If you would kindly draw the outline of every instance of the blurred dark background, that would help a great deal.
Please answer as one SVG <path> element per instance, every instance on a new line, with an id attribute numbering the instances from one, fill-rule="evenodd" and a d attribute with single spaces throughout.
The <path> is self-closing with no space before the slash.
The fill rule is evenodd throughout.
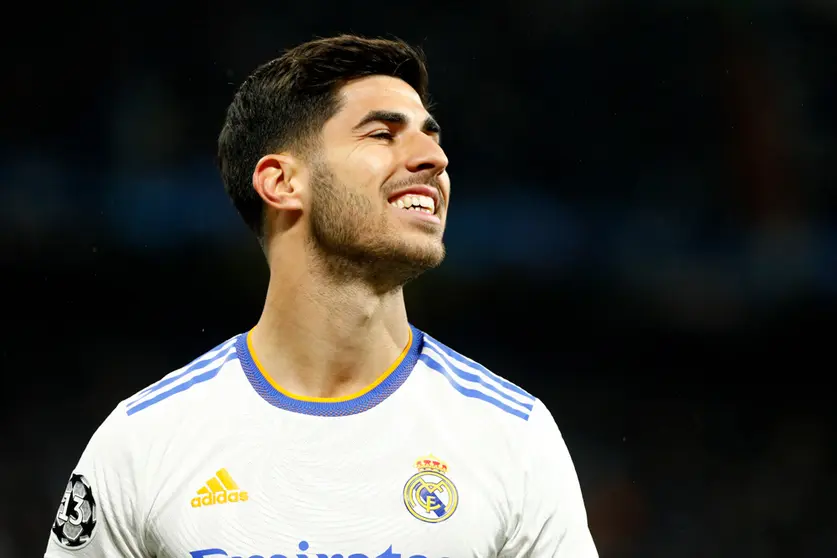
<path id="1" fill-rule="evenodd" d="M 73 5 L 19 5 L 4 18 L 0 216 L 3 345 L 0 358 L 8 383 L 2 408 L 4 505 L 0 507 L 0 557 L 41 556 L 66 478 L 91 434 L 116 403 L 257 320 L 268 273 L 258 248 L 225 196 L 213 162 L 217 132 L 234 89 L 253 68 L 299 41 L 340 32 L 399 36 L 422 45 L 428 54 L 437 116 L 443 126 L 453 184 L 446 264 L 407 288 L 409 310 L 414 324 L 540 396 L 551 408 L 571 448 L 586 497 L 591 526 L 602 557 L 835 557 L 837 528 L 832 376 L 837 316 L 837 4 L 831 0 L 642 0 L 571 0 L 469 5 L 439 2 L 372 4 L 309 0 L 292 3 L 253 2 L 225 4 L 130 2 L 106 10 Z"/>

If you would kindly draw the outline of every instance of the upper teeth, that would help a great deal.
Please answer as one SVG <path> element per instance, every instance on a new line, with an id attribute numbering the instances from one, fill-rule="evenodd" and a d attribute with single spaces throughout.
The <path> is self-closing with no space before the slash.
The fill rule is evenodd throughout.
<path id="1" fill-rule="evenodd" d="M 406 194 L 390 202 L 395 207 L 414 210 L 434 214 L 435 212 L 435 203 L 433 199 L 427 196 L 414 194 Z"/>

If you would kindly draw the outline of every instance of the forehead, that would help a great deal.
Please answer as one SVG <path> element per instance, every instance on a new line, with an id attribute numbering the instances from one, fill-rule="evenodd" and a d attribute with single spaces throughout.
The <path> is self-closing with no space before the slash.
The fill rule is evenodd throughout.
<path id="1" fill-rule="evenodd" d="M 341 108 L 332 119 L 338 122 L 342 121 L 354 125 L 353 120 L 357 120 L 369 112 L 375 110 L 381 110 L 403 112 L 415 122 L 422 122 L 428 115 L 419 95 L 411 86 L 401 79 L 388 76 L 371 76 L 354 80 L 342 87 L 340 91 L 341 101 Z"/>

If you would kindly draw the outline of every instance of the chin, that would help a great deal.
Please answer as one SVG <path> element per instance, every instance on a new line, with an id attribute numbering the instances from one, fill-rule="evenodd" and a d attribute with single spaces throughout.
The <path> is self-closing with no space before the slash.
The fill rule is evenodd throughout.
<path id="1" fill-rule="evenodd" d="M 418 269 L 427 270 L 436 268 L 444 261 L 446 253 L 444 246 L 440 241 L 431 246 L 424 245 L 415 247 L 415 249 L 403 255 L 403 259 L 412 263 Z"/>
<path id="2" fill-rule="evenodd" d="M 367 242 L 359 242 L 347 244 L 319 244 L 322 254 L 334 273 L 346 277 L 363 277 L 371 284 L 375 284 L 378 291 L 385 292 L 397 288 L 416 278 L 425 272 L 439 266 L 445 258 L 445 248 L 441 238 L 424 235 L 409 234 L 407 235 L 390 235 Z"/>
<path id="3" fill-rule="evenodd" d="M 388 249 L 378 253 L 378 263 L 382 272 L 385 268 L 395 275 L 400 275 L 411 280 L 426 271 L 439 267 L 444 260 L 446 253 L 444 245 L 440 239 L 426 239 L 407 241 L 392 246 Z"/>
<path id="4" fill-rule="evenodd" d="M 401 252 L 403 257 L 415 259 L 419 261 L 432 261 L 444 259 L 445 253 L 445 247 L 440 234 L 429 234 L 425 232 L 419 232 L 411 231 L 403 236 L 398 246 L 393 246 L 393 251 Z"/>

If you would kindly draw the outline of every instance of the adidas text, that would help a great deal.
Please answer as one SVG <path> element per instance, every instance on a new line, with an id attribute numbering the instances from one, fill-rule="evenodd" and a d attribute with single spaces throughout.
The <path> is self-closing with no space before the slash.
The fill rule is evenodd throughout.
<path id="1" fill-rule="evenodd" d="M 244 502 L 248 500 L 248 493 L 245 491 L 230 491 L 226 492 L 211 493 L 196 497 L 191 500 L 191 506 L 194 508 L 213 505 L 240 502 Z"/>

